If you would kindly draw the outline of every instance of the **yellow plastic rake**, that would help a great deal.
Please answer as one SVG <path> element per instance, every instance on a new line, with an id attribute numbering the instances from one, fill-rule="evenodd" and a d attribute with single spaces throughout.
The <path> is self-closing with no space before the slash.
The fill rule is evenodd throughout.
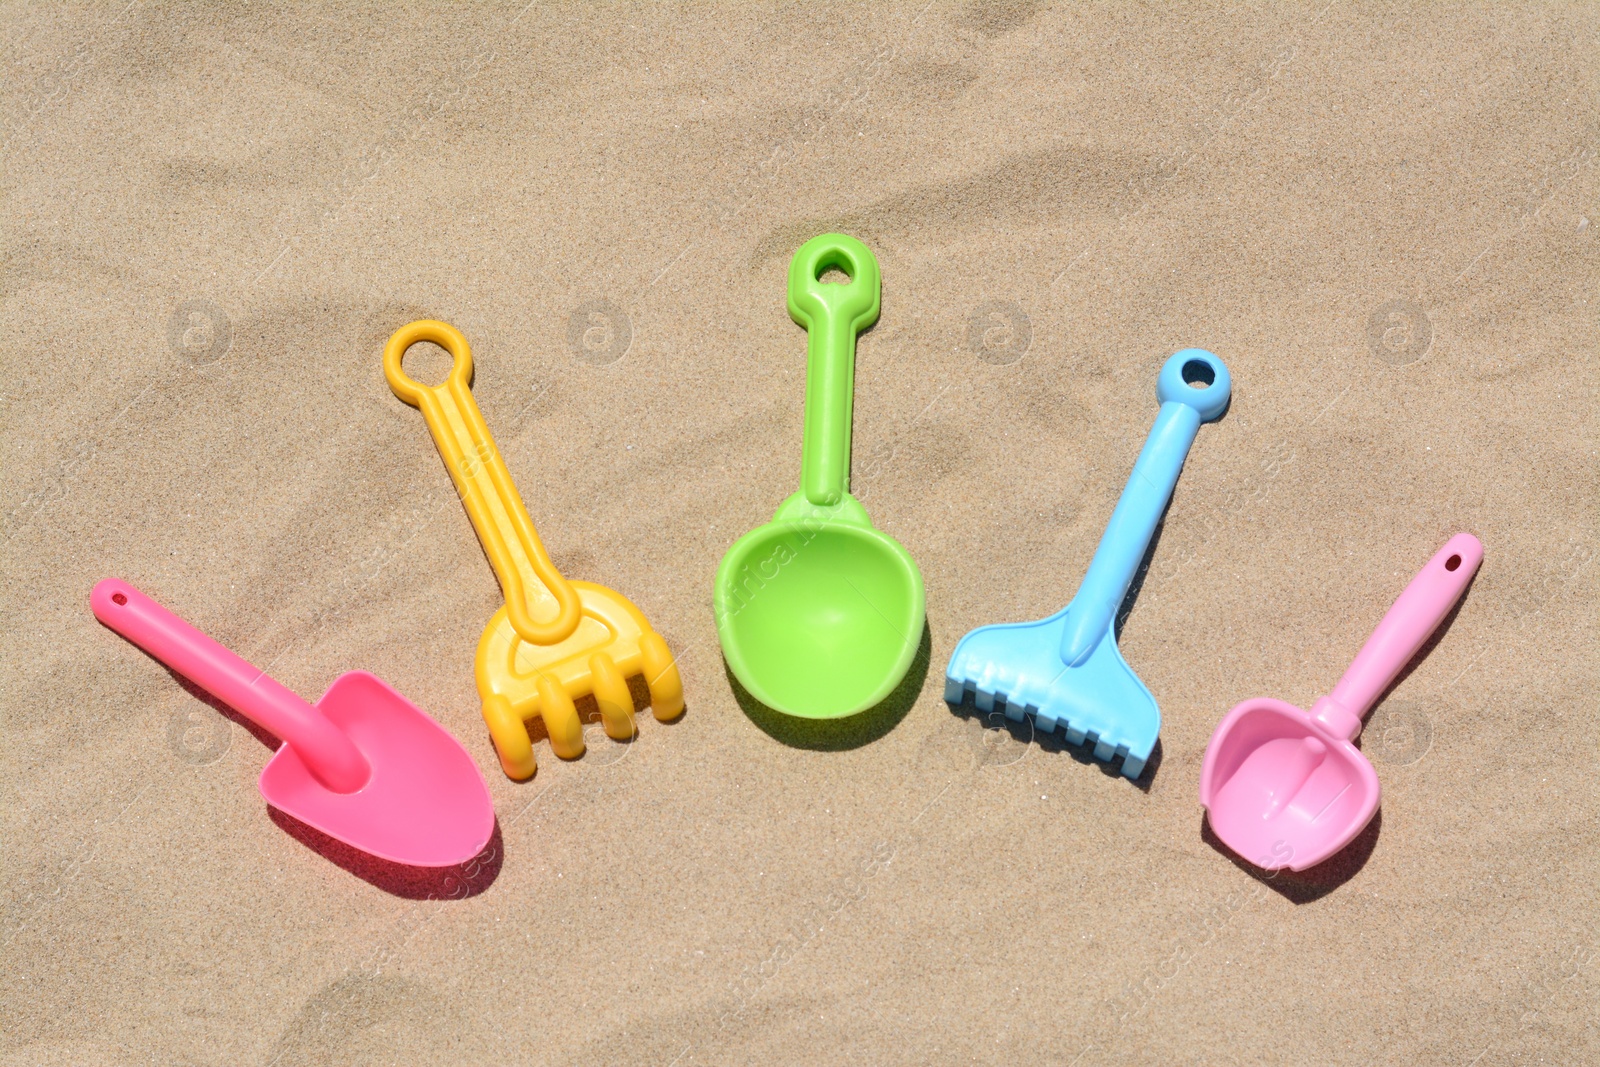
<path id="1" fill-rule="evenodd" d="M 609 737 L 626 741 L 635 734 L 634 705 L 627 678 L 643 675 L 656 719 L 666 722 L 681 714 L 684 706 L 680 676 L 666 643 L 631 602 L 614 591 L 592 583 L 565 580 L 554 565 L 539 538 L 469 389 L 473 368 L 469 344 L 457 329 L 439 320 L 419 320 L 396 331 L 384 348 L 384 371 L 394 394 L 423 414 L 505 595 L 506 603 L 490 620 L 477 647 L 475 673 L 485 719 L 504 771 L 515 780 L 531 777 L 537 769 L 526 721 L 542 716 L 554 752 L 565 760 L 582 756 L 585 746 L 575 700 L 593 695 Z M 401 370 L 406 349 L 421 341 L 431 341 L 452 354 L 453 367 L 442 384 L 429 387 L 415 381 Z"/>

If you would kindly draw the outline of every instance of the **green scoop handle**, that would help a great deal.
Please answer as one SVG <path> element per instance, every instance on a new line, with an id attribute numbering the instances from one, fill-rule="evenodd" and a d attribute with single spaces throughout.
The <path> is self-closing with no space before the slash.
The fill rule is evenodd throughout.
<path id="1" fill-rule="evenodd" d="M 881 277 L 877 259 L 862 242 L 845 234 L 829 233 L 815 237 L 800 248 L 790 264 L 787 304 L 791 318 L 808 332 L 805 413 L 800 494 L 812 515 L 819 509 L 841 509 L 832 519 L 865 522 L 865 512 L 848 496 L 853 408 L 853 381 L 857 334 L 875 323 L 880 313 Z M 846 283 L 822 282 L 821 276 L 835 268 L 849 277 Z M 793 497 L 779 513 L 780 519 L 798 501 Z"/>

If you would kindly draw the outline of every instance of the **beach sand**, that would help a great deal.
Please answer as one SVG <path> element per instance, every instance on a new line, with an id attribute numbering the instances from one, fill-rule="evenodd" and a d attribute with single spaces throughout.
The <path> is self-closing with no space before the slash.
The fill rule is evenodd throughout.
<path id="1" fill-rule="evenodd" d="M 1481 1064 L 1600 1061 L 1600 996 L 1596 433 L 1600 15 L 1589 5 L 782 5 L 191 5 L 136 2 L 4 8 L 3 296 L 0 649 L 0 1064 Z M 739 703 L 722 659 L 709 603 L 717 561 L 798 486 L 806 335 L 785 313 L 786 265 L 800 243 L 830 229 L 860 237 L 882 263 L 882 318 L 858 343 L 853 491 L 922 567 L 928 641 L 899 700 L 861 719 L 820 728 Z M 679 654 L 689 710 L 619 746 L 591 724 L 588 755 L 563 763 L 541 738 L 531 782 L 502 775 L 480 718 L 472 654 L 501 594 L 419 413 L 393 397 L 380 370 L 383 341 L 417 317 L 454 323 L 474 346 L 476 397 L 558 567 L 632 598 Z M 88 590 L 106 575 L 126 579 L 311 700 L 348 669 L 373 670 L 463 740 L 485 774 L 499 817 L 493 853 L 471 870 L 425 875 L 373 863 L 271 811 L 254 788 L 269 744 L 91 617 Z M 1169 354 L 1192 345 L 1225 359 L 1236 388 L 1229 413 L 1199 432 L 1120 638 L 1123 654 L 1163 707 L 1160 756 L 1137 784 L 1065 745 L 942 701 L 944 663 L 969 628 L 1050 615 L 1073 595 L 1156 411 L 1155 374 Z M 1235 702 L 1271 695 L 1304 707 L 1329 690 L 1410 576 L 1457 530 L 1482 538 L 1486 561 L 1456 615 L 1375 712 L 1361 740 L 1384 786 L 1381 817 L 1346 853 L 1304 875 L 1259 876 L 1208 835 L 1196 791 L 1207 738 Z M 416 349 L 407 370 L 442 377 L 440 353 Z"/>

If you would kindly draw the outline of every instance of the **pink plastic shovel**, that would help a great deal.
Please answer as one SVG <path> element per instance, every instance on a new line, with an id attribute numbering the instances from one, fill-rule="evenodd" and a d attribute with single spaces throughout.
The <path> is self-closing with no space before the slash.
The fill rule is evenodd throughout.
<path id="1" fill-rule="evenodd" d="M 1317 700 L 1310 714 L 1271 697 L 1248 700 L 1234 707 L 1216 728 L 1205 754 L 1200 781 L 1200 799 L 1214 833 L 1242 858 L 1263 869 L 1302 871 L 1326 859 L 1350 843 L 1377 814 L 1381 787 L 1371 763 L 1352 743 L 1361 730 L 1364 716 L 1461 598 L 1484 555 L 1481 543 L 1470 534 L 1460 532 L 1449 540 L 1402 592 L 1330 695 Z"/>
<path id="2" fill-rule="evenodd" d="M 104 624 L 284 741 L 265 767 L 257 784 L 267 803 L 322 832 L 372 855 L 415 867 L 445 867 L 469 860 L 480 853 L 493 832 L 494 814 L 488 790 L 474 762 L 462 746 L 434 720 L 372 674 L 354 670 L 338 677 L 315 707 L 122 581 L 108 578 L 95 585 L 90 598 L 94 614 Z"/>

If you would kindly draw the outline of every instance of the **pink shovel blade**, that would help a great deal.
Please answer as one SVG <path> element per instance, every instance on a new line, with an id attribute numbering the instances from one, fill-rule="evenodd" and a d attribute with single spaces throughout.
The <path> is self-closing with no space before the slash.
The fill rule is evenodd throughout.
<path id="1" fill-rule="evenodd" d="M 467 861 L 481 852 L 493 832 L 494 814 L 489 792 L 474 762 L 462 746 L 433 719 L 371 673 L 353 670 L 338 677 L 315 706 L 349 737 L 371 766 L 371 777 L 363 787 L 351 793 L 337 793 L 319 782 L 290 744 L 282 744 L 259 778 L 259 790 L 269 804 L 322 832 L 363 851 L 402 864 L 421 867 L 444 867 Z"/>
<path id="2" fill-rule="evenodd" d="M 1381 785 L 1368 759 L 1348 741 L 1334 735 L 1304 711 L 1280 700 L 1259 697 L 1237 705 L 1219 724 L 1207 748 L 1201 774 L 1200 797 L 1213 832 L 1240 857 L 1262 869 L 1302 871 L 1326 859 L 1349 844 L 1367 826 L 1378 809 Z"/>
<path id="3" fill-rule="evenodd" d="M 1474 535 L 1462 532 L 1451 537 L 1422 568 L 1394 602 L 1332 692 L 1318 700 L 1310 713 L 1273 698 L 1250 699 L 1233 708 L 1214 731 L 1201 766 L 1200 799 L 1214 833 L 1241 858 L 1265 869 L 1302 871 L 1323 861 L 1353 841 L 1375 816 L 1381 795 L 1376 771 L 1352 742 L 1362 730 L 1362 720 L 1463 597 L 1482 560 L 1484 547 Z"/>

